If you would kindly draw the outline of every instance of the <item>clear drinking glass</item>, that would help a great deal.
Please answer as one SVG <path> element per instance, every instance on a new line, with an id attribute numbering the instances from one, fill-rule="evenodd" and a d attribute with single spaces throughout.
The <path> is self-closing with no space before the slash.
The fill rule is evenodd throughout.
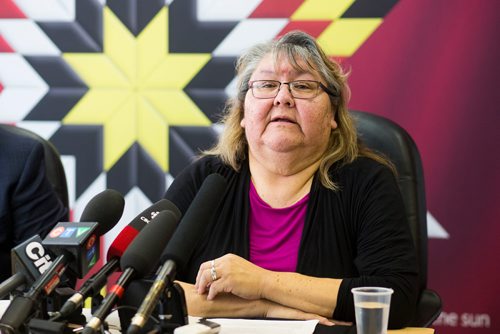
<path id="1" fill-rule="evenodd" d="M 355 314 L 357 334 L 386 334 L 387 331 L 391 296 L 393 292 L 393 290 L 389 288 L 377 287 L 360 287 L 351 289 L 354 297 Z"/>

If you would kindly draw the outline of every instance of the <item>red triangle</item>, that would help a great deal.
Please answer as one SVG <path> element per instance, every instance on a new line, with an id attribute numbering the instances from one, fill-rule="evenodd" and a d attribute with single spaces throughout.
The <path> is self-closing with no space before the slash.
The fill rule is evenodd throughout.
<path id="1" fill-rule="evenodd" d="M 315 38 L 316 38 L 331 24 L 332 20 L 326 20 L 322 21 L 318 20 L 312 21 L 292 21 L 287 24 L 280 32 L 276 37 L 280 37 L 290 31 L 296 30 L 300 30 L 307 33 Z"/>
<path id="2" fill-rule="evenodd" d="M 9 53 L 14 52 L 14 51 L 1 35 L 0 36 L 0 53 Z"/>
<path id="3" fill-rule="evenodd" d="M 289 18 L 305 0 L 263 0 L 259 5 L 253 12 L 248 18 Z"/>
<path id="4" fill-rule="evenodd" d="M 0 19 L 7 19 L 22 18 L 26 18 L 25 14 L 11 1 L 13 0 L 0 0 Z"/>

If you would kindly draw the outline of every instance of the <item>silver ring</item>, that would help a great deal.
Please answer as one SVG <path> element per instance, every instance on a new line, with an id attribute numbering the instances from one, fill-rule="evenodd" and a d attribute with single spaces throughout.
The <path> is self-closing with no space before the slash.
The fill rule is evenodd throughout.
<path id="1" fill-rule="evenodd" d="M 212 260 L 211 263 L 211 267 L 210 272 L 212 281 L 218 280 L 217 279 L 217 273 L 215 267 L 215 260 Z"/>

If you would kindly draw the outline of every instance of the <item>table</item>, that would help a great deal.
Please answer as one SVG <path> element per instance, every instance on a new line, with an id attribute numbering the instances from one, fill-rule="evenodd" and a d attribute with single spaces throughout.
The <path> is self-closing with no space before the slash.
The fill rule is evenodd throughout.
<path id="1" fill-rule="evenodd" d="M 314 334 L 338 334 L 343 333 L 348 334 L 355 333 L 354 327 L 344 326 L 332 326 L 332 327 L 321 325 L 317 325 L 315 331 L 314 329 Z M 411 327 L 397 330 L 388 330 L 388 334 L 434 334 L 434 329 L 430 328 L 418 328 Z M 117 312 L 112 312 L 108 318 L 106 319 L 109 324 L 116 328 L 119 326 L 119 320 Z M 0 300 L 0 317 L 2 316 L 9 303 L 9 300 Z M 88 309 L 84 309 L 84 313 L 89 320 L 90 313 Z M 190 317 L 190 322 L 196 322 L 198 318 Z M 224 331 L 224 334 L 232 334 L 232 331 Z M 111 333 L 119 333 L 119 330 L 112 330 Z M 234 331 L 235 334 L 240 332 Z"/>
<path id="2" fill-rule="evenodd" d="M 434 329 L 430 328 L 422 328 L 408 327 L 403 329 L 397 330 L 388 330 L 388 334 L 397 334 L 401 333 L 408 334 L 432 334 L 435 332 Z"/>
<path id="3" fill-rule="evenodd" d="M 221 334 L 234 334 L 249 333 L 248 328 L 250 327 L 247 322 L 255 322 L 255 332 L 251 333 L 262 333 L 262 327 L 260 327 L 262 322 L 284 323 L 303 322 L 299 320 L 293 320 L 289 321 L 285 320 L 269 320 L 263 319 L 259 320 L 243 319 L 235 319 L 223 318 L 222 322 L 217 319 L 208 319 L 217 322 L 221 324 Z M 317 324 L 313 334 L 356 334 L 355 326 L 328 326 Z M 388 334 L 434 334 L 434 329 L 430 328 L 424 328 L 408 327 L 403 329 L 393 330 L 388 330 Z M 196 323 L 200 317 L 195 317 L 189 316 L 189 323 Z M 235 324 L 239 321 L 245 321 L 246 325 L 238 329 Z M 294 334 L 290 332 L 290 326 L 282 326 L 287 329 L 279 332 L 281 333 Z M 230 328 L 223 326 L 227 323 L 229 324 Z M 108 318 L 109 322 L 112 323 L 114 322 Z M 294 327 L 299 327 L 301 326 L 294 325 Z M 118 319 L 116 323 L 119 323 Z"/>

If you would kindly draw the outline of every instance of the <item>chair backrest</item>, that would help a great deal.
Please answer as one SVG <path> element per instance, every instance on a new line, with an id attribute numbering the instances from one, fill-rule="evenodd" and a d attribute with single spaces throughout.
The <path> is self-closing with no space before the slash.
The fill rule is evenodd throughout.
<path id="1" fill-rule="evenodd" d="M 424 181 L 422 164 L 419 152 L 414 141 L 404 129 L 395 123 L 383 117 L 372 114 L 356 111 L 352 111 L 353 116 L 355 117 L 360 138 L 366 146 L 388 157 L 397 168 L 399 185 L 402 195 L 408 220 L 416 249 L 419 272 L 419 297 L 415 317 L 410 326 L 427 327 L 440 315 L 442 304 L 440 296 L 434 291 L 427 289 L 427 266 L 428 262 L 427 243 L 427 214 Z"/>
<path id="2" fill-rule="evenodd" d="M 68 209 L 68 214 L 67 221 L 69 221 L 69 204 L 68 191 L 65 173 L 60 157 L 59 152 L 51 142 L 43 138 L 30 130 L 15 126 L 0 124 L 1 128 L 8 126 L 11 132 L 14 132 L 20 135 L 29 137 L 37 140 L 43 145 L 46 171 L 47 177 L 52 186 L 65 207 Z"/>
<path id="3" fill-rule="evenodd" d="M 417 253 L 417 259 L 420 273 L 419 278 L 420 291 L 426 288 L 427 282 L 427 227 L 425 193 L 423 171 L 420 155 L 414 141 L 404 129 L 392 121 L 377 115 L 356 111 L 351 111 L 356 120 L 358 132 L 363 143 L 370 148 L 388 157 L 395 165 L 398 172 L 400 189 L 403 197 L 406 213 L 410 226 Z"/>

